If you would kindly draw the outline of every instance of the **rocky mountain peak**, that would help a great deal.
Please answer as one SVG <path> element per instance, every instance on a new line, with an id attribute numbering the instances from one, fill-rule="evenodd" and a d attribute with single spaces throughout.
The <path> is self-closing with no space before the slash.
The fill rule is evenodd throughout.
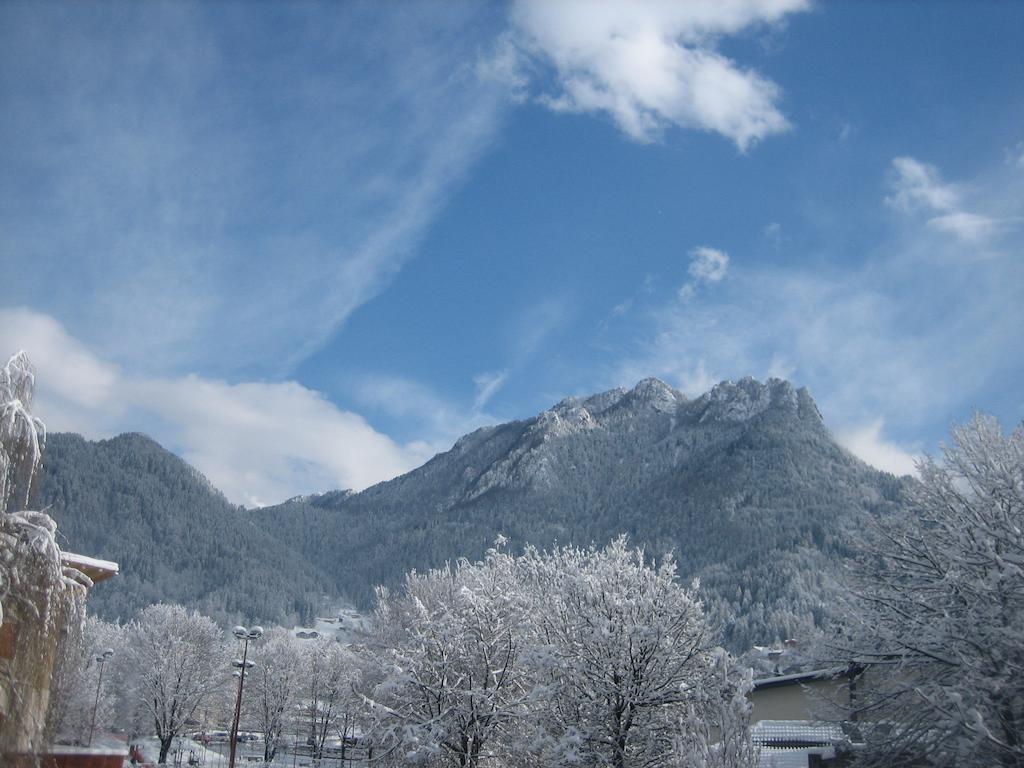
<path id="1" fill-rule="evenodd" d="M 629 394 L 630 398 L 635 402 L 658 411 L 667 412 L 674 412 L 679 405 L 686 401 L 686 397 L 659 379 L 651 377 L 640 381 Z"/>
<path id="2" fill-rule="evenodd" d="M 809 418 L 814 421 L 821 422 L 820 413 L 805 387 L 797 390 L 789 381 L 771 377 L 763 383 L 749 376 L 735 382 L 727 380 L 716 385 L 696 402 L 705 407 L 699 422 L 716 421 L 730 423 L 737 423 L 747 421 L 771 409 L 776 409 L 800 418 Z"/>

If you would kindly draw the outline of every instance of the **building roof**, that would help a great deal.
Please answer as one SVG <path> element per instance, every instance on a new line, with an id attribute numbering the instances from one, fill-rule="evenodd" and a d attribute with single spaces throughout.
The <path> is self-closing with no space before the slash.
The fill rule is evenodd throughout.
<path id="1" fill-rule="evenodd" d="M 851 671 L 850 666 L 837 666 L 829 668 L 807 671 L 778 676 L 757 679 L 753 681 L 754 690 L 789 685 L 803 684 L 816 681 L 829 680 L 849 675 Z"/>
<path id="2" fill-rule="evenodd" d="M 792 720 L 762 720 L 752 726 L 751 737 L 754 744 L 760 746 L 829 746 L 844 742 L 846 738 L 841 727 L 838 723 Z"/>
<path id="3" fill-rule="evenodd" d="M 112 577 L 119 573 L 119 567 L 117 563 L 68 552 L 61 552 L 62 565 L 73 568 L 88 577 L 94 584 Z"/>

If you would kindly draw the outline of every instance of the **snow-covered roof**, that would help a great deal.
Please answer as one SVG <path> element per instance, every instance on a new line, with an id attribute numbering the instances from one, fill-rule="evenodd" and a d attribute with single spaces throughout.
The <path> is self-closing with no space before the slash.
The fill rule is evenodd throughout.
<path id="1" fill-rule="evenodd" d="M 68 552 L 61 552 L 61 558 L 62 564 L 74 568 L 87 576 L 94 584 L 117 575 L 119 571 L 118 563 Z"/>
<path id="2" fill-rule="evenodd" d="M 799 672 L 780 676 L 756 679 L 752 682 L 755 690 L 777 686 L 797 684 L 815 681 L 834 679 L 847 674 L 850 668 L 846 666 L 839 666 L 830 668 Z"/>
<path id="3" fill-rule="evenodd" d="M 832 723 L 792 720 L 762 720 L 752 726 L 751 737 L 754 744 L 761 746 L 781 745 L 792 746 L 834 745 L 845 741 L 845 736 L 839 724 Z"/>

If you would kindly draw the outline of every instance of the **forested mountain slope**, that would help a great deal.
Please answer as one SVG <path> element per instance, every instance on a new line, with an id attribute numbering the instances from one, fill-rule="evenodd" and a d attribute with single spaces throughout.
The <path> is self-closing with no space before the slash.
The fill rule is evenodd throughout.
<path id="1" fill-rule="evenodd" d="M 885 514 L 898 504 L 903 481 L 868 467 L 833 442 L 809 393 L 780 380 L 725 382 L 692 401 L 657 380 L 648 378 L 631 390 L 614 390 L 583 399 L 570 398 L 532 419 L 479 429 L 413 472 L 355 494 L 299 500 L 253 512 L 267 530 L 337 577 L 336 587 L 364 606 L 370 603 L 373 584 L 392 583 L 409 568 L 425 568 L 456 556 L 478 557 L 500 531 L 515 545 L 604 542 L 623 531 L 655 555 L 674 551 L 684 577 L 701 576 L 708 607 L 725 628 L 725 640 L 733 647 L 804 633 L 828 615 L 840 558 L 846 556 L 868 514 Z"/>
<path id="2" fill-rule="evenodd" d="M 313 617 L 322 591 L 332 580 L 318 572 L 301 557 L 256 525 L 248 512 L 229 503 L 198 471 L 142 434 L 124 434 L 110 440 L 91 442 L 72 434 L 50 434 L 44 454 L 44 476 L 38 500 L 58 522 L 60 542 L 66 549 L 119 562 L 122 575 L 104 584 L 90 599 L 90 610 L 106 618 L 129 618 L 140 608 L 157 601 L 185 603 L 228 623 L 247 618 L 284 622 Z"/>
<path id="3" fill-rule="evenodd" d="M 724 382 L 692 401 L 657 380 L 647 379 L 631 390 L 619 389 L 582 399 L 569 398 L 534 418 L 476 430 L 416 470 L 358 493 L 335 491 L 249 512 L 232 506 L 193 469 L 141 434 L 92 443 L 72 435 L 52 435 L 47 446 L 41 503 L 50 504 L 71 549 L 119 561 L 125 575 L 96 593 L 92 606 L 105 616 L 124 616 L 154 600 L 185 602 L 220 618 L 274 621 L 310 614 L 322 593 L 344 596 L 368 608 L 376 584 L 395 584 L 409 568 L 423 569 L 456 557 L 478 558 L 501 532 L 512 544 L 605 543 L 623 531 L 657 557 L 673 551 L 685 578 L 700 576 L 708 609 L 725 628 L 725 640 L 732 648 L 805 633 L 828 615 L 840 564 L 869 514 L 886 514 L 897 506 L 904 481 L 872 469 L 835 444 L 809 394 L 780 380 Z"/>

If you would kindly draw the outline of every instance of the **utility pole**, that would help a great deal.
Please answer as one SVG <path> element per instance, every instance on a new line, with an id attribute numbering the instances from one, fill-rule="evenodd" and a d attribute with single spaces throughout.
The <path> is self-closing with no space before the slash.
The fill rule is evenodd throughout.
<path id="1" fill-rule="evenodd" d="M 230 734 L 229 759 L 229 768 L 234 768 L 235 762 L 242 695 L 244 684 L 245 672 L 247 668 L 252 667 L 255 663 L 247 661 L 247 651 L 249 642 L 261 638 L 264 628 L 257 626 L 247 629 L 241 626 L 235 626 L 232 631 L 235 637 L 243 641 L 243 655 L 241 659 L 236 659 L 232 664 L 240 670 L 235 673 L 239 678 L 239 683 L 232 727 Z"/>
<path id="2" fill-rule="evenodd" d="M 92 712 L 88 743 L 87 747 L 91 747 L 93 738 L 97 711 L 98 707 L 98 701 L 100 694 L 105 663 L 114 655 L 113 649 L 108 648 L 94 658 L 99 666 L 99 673 L 94 704 Z"/>

